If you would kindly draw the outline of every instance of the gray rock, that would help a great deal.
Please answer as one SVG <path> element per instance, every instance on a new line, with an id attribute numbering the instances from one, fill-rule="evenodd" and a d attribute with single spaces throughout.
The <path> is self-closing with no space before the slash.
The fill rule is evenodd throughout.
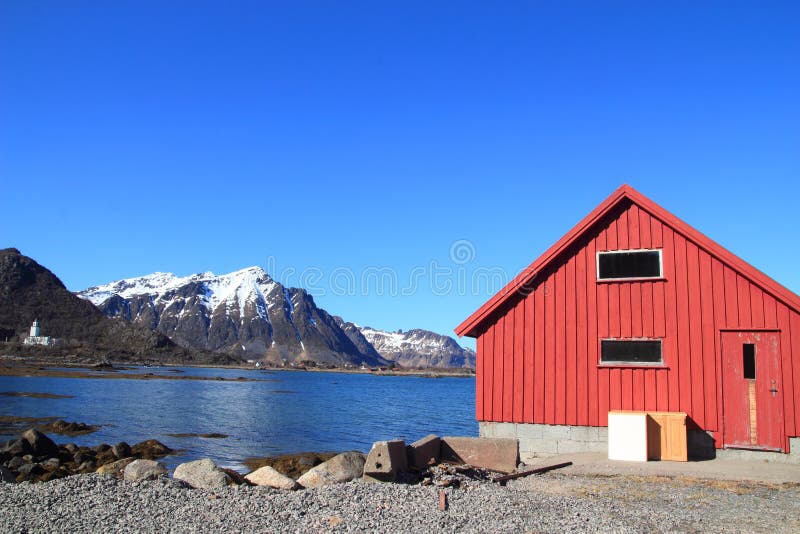
<path id="1" fill-rule="evenodd" d="M 111 476 L 117 478 L 122 478 L 126 467 L 136 459 L 134 458 L 127 458 L 103 465 L 97 468 L 96 472 L 102 475 Z"/>
<path id="2" fill-rule="evenodd" d="M 10 469 L 17 469 L 26 463 L 21 457 L 14 457 L 8 462 L 7 467 Z"/>
<path id="3" fill-rule="evenodd" d="M 30 445 L 32 455 L 40 457 L 43 456 L 49 457 L 58 457 L 59 453 L 58 446 L 49 437 L 35 429 L 30 429 L 22 434 L 22 438 Z"/>
<path id="4" fill-rule="evenodd" d="M 295 480 L 281 473 L 269 466 L 264 466 L 244 477 L 247 481 L 257 486 L 266 486 L 278 489 L 287 490 L 294 490 L 299 488 L 300 486 Z"/>
<path id="5" fill-rule="evenodd" d="M 22 439 L 18 439 L 16 440 L 11 440 L 6 443 L 1 452 L 11 455 L 11 456 L 20 457 L 33 451 L 30 445 L 26 440 Z"/>
<path id="6" fill-rule="evenodd" d="M 365 463 L 365 457 L 361 452 L 350 451 L 338 455 L 306 472 L 296 481 L 302 486 L 306 488 L 311 488 L 350 481 L 362 477 Z"/>
<path id="7" fill-rule="evenodd" d="M 127 458 L 132 456 L 131 448 L 126 442 L 121 442 L 111 448 L 112 452 L 116 458 L 121 459 Z"/>
<path id="8" fill-rule="evenodd" d="M 38 463 L 26 463 L 17 470 L 18 474 L 24 477 L 31 477 L 43 474 L 46 472 Z"/>
<path id="9" fill-rule="evenodd" d="M 132 462 L 125 467 L 123 476 L 124 480 L 131 482 L 146 480 L 154 480 L 161 476 L 166 476 L 168 473 L 164 464 L 153 460 L 137 459 Z"/>
<path id="10" fill-rule="evenodd" d="M 43 462 L 41 462 L 42 467 L 48 470 L 53 470 L 59 468 L 61 464 L 60 460 L 57 458 L 51 458 Z"/>
<path id="11" fill-rule="evenodd" d="M 10 469 L 0 466 L 0 482 L 5 483 L 12 483 L 16 482 L 16 478 Z"/>
<path id="12" fill-rule="evenodd" d="M 73 443 L 68 443 L 70 444 L 63 445 L 63 448 L 71 454 L 74 455 L 79 449 L 77 445 Z"/>
<path id="13" fill-rule="evenodd" d="M 195 488 L 212 489 L 225 487 L 231 485 L 232 481 L 230 477 L 223 471 L 217 467 L 211 459 L 202 459 L 196 461 L 180 464 L 175 470 L 173 477 L 178 480 L 185 482 Z"/>
<path id="14" fill-rule="evenodd" d="M 93 471 L 96 469 L 96 465 L 94 461 L 90 460 L 88 460 L 83 462 L 79 465 L 78 470 L 81 472 L 88 472 Z"/>

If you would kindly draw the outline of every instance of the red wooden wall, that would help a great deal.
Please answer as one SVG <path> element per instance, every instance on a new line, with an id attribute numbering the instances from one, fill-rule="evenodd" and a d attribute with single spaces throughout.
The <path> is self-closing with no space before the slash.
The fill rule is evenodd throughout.
<path id="1" fill-rule="evenodd" d="M 605 218 L 570 250 L 537 277 L 530 294 L 513 299 L 490 319 L 477 338 L 476 416 L 479 421 L 606 426 L 608 410 L 684 411 L 703 430 L 715 431 L 716 445 L 721 447 L 722 401 L 720 362 L 720 329 L 780 329 L 786 445 L 788 451 L 788 436 L 800 435 L 800 407 L 796 405 L 796 387 L 800 387 L 800 315 L 635 204 L 625 204 Z M 596 282 L 596 251 L 661 247 L 664 279 L 658 281 Z M 598 367 L 600 338 L 662 338 L 665 368 Z"/>

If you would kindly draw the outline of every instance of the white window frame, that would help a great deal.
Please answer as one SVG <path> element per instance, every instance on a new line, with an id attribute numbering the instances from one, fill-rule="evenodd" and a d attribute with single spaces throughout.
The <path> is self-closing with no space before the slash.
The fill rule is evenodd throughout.
<path id="1" fill-rule="evenodd" d="M 624 250 L 596 251 L 596 280 L 600 282 L 615 281 L 655 280 L 663 279 L 663 249 L 628 249 Z M 601 254 L 612 254 L 635 253 L 638 252 L 658 252 L 659 262 L 659 276 L 637 277 L 613 278 L 601 278 L 599 270 L 599 259 Z"/>

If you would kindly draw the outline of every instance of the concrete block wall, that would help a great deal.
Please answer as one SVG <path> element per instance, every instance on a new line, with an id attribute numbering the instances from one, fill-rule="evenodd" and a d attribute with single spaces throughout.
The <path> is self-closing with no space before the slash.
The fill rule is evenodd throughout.
<path id="1" fill-rule="evenodd" d="M 518 439 L 520 460 L 524 461 L 531 458 L 552 456 L 559 454 L 582 452 L 606 452 L 608 435 L 607 427 L 573 426 L 487 422 L 479 422 L 480 437 L 491 437 L 514 438 Z"/>
<path id="2" fill-rule="evenodd" d="M 480 437 L 515 438 L 519 440 L 519 459 L 524 462 L 528 459 L 552 456 L 559 454 L 583 452 L 608 452 L 608 427 L 572 426 L 486 422 L 479 422 Z M 790 453 L 771 452 L 736 449 L 715 449 L 713 432 L 690 430 L 686 433 L 689 458 L 700 459 L 716 458 L 738 460 L 760 460 L 774 462 L 800 464 L 800 438 L 790 438 Z"/>

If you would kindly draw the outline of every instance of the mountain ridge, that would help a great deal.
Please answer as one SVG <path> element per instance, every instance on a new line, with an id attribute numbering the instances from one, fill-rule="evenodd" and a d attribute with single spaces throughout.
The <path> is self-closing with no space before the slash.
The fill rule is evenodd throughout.
<path id="1" fill-rule="evenodd" d="M 77 295 L 94 303 L 109 317 L 116 317 L 157 330 L 182 346 L 225 352 L 246 359 L 258 359 L 277 365 L 311 362 L 334 365 L 389 365 L 376 351 L 357 347 L 327 311 L 316 306 L 312 296 L 302 289 L 285 287 L 274 280 L 261 267 L 249 267 L 223 275 L 207 272 L 181 277 L 168 273 L 159 273 L 117 281 L 79 291 Z"/>
<path id="2" fill-rule="evenodd" d="M 411 330 L 414 339 L 407 339 L 399 352 L 393 345 L 385 354 L 365 336 L 362 328 L 317 306 L 312 296 L 302 289 L 283 286 L 261 268 L 253 266 L 222 275 L 206 272 L 183 276 L 159 272 L 91 287 L 75 294 L 92 302 L 108 317 L 118 318 L 153 329 L 167 336 L 181 346 L 224 352 L 245 359 L 261 360 L 274 365 L 317 363 L 339 366 L 385 366 L 393 364 L 411 367 L 474 367 L 474 352 L 459 346 L 454 339 L 421 329 Z M 392 338 L 393 333 L 367 328 L 374 338 Z"/>

